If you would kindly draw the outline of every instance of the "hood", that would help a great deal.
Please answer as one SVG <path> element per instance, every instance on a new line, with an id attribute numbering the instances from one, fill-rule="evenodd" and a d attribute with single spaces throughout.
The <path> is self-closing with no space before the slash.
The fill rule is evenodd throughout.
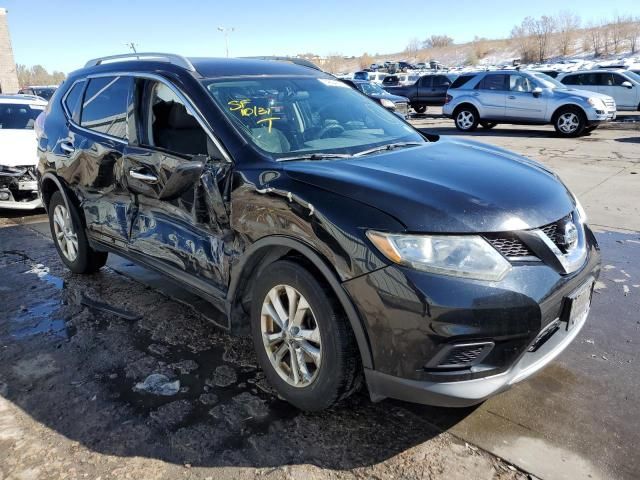
<path id="1" fill-rule="evenodd" d="M 8 166 L 12 167 L 19 166 L 35 166 L 38 160 L 37 153 L 37 143 L 35 131 L 32 129 L 0 129 L 0 166 Z"/>
<path id="2" fill-rule="evenodd" d="M 555 175 L 540 164 L 502 149 L 470 141 L 441 137 L 441 140 L 418 147 L 402 149 L 353 159 L 293 162 L 284 165 L 285 171 L 294 179 L 356 200 L 392 215 L 407 227 L 408 232 L 473 233 L 507 231 L 539 227 L 556 221 L 571 212 L 574 206 L 571 194 Z"/>
<path id="3" fill-rule="evenodd" d="M 373 94 L 369 96 L 376 99 L 386 99 L 391 101 L 395 103 L 402 102 L 408 103 L 409 102 L 408 98 L 401 96 L 388 93 L 384 92 L 386 93 L 380 94 Z"/>
<path id="4" fill-rule="evenodd" d="M 565 97 L 577 97 L 582 99 L 595 98 L 599 98 L 603 100 L 611 97 L 605 94 L 600 93 L 587 90 L 583 90 L 571 88 L 565 90 L 553 90 L 554 95 Z"/>

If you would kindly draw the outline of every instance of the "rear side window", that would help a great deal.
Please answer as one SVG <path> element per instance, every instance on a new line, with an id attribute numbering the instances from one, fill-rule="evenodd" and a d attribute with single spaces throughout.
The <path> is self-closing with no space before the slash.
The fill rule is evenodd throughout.
<path id="1" fill-rule="evenodd" d="M 506 82 L 505 81 L 509 76 L 502 74 L 488 74 L 482 79 L 476 87 L 476 89 L 490 90 L 497 91 L 502 91 L 507 90 Z"/>
<path id="2" fill-rule="evenodd" d="M 474 74 L 472 75 L 464 75 L 460 76 L 456 79 L 455 80 L 449 88 L 452 89 L 460 88 L 477 75 Z"/>
<path id="3" fill-rule="evenodd" d="M 84 97 L 82 105 L 81 122 L 82 127 L 123 139 L 127 137 L 126 133 L 127 129 L 126 117 L 129 93 L 132 82 L 132 77 L 100 77 L 90 79 Z"/>
<path id="4" fill-rule="evenodd" d="M 419 82 L 419 86 L 422 87 L 429 87 L 431 86 L 432 78 L 431 76 L 424 76 L 420 78 Z"/>
<path id="5" fill-rule="evenodd" d="M 71 88 L 68 93 L 64 98 L 63 102 L 65 106 L 67 112 L 71 118 L 77 121 L 79 115 L 81 95 L 85 85 L 85 81 L 81 81 L 74 84 Z"/>

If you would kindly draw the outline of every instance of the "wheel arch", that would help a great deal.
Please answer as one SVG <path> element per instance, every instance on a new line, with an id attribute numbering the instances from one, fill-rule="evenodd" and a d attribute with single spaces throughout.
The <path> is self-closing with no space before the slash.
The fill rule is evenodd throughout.
<path id="1" fill-rule="evenodd" d="M 583 107 L 577 103 L 571 102 L 570 103 L 566 103 L 556 108 L 553 112 L 550 118 L 551 123 L 555 123 L 559 114 L 563 111 L 567 109 L 572 108 L 578 109 L 583 116 L 585 120 L 589 120 L 587 114 Z"/>
<path id="2" fill-rule="evenodd" d="M 340 304 L 348 320 L 356 339 L 363 366 L 367 368 L 373 368 L 372 356 L 367 335 L 360 318 L 348 295 L 341 285 L 337 274 L 327 261 L 315 249 L 301 241 L 291 237 L 275 235 L 262 238 L 251 245 L 244 253 L 241 259 L 233 268 L 231 279 L 227 295 L 227 304 L 230 330 L 234 332 L 247 332 L 249 324 L 248 307 L 250 305 L 253 282 L 264 268 L 279 259 L 290 258 L 301 263 L 315 274 L 320 275 L 325 284 L 330 288 Z"/>
<path id="3" fill-rule="evenodd" d="M 480 116 L 480 111 L 477 105 L 476 105 L 470 100 L 466 99 L 462 101 L 453 109 L 452 115 L 455 117 L 458 111 L 459 112 L 463 107 L 474 109 L 477 113 L 479 118 Z"/>
<path id="4" fill-rule="evenodd" d="M 48 208 L 51 197 L 56 191 L 60 192 L 68 210 L 75 208 L 82 222 L 84 227 L 86 227 L 86 222 L 84 217 L 84 213 L 80 206 L 80 202 L 74 193 L 67 187 L 65 185 L 61 179 L 51 172 L 47 172 L 41 177 L 39 189 L 43 205 L 46 211 L 48 212 Z"/>

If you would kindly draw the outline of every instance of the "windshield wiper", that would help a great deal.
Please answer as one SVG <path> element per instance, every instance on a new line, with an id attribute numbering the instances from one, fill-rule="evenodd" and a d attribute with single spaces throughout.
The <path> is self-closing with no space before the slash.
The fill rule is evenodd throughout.
<path id="1" fill-rule="evenodd" d="M 296 156 L 278 158 L 277 161 L 282 161 L 305 160 L 320 160 L 334 158 L 351 158 L 352 156 L 348 154 L 324 153 L 326 154 L 320 153 L 313 153 L 311 154 L 307 154 Z"/>
<path id="2" fill-rule="evenodd" d="M 382 151 L 388 151 L 397 148 L 422 145 L 427 142 L 399 142 L 397 143 L 393 143 L 373 148 L 359 152 L 353 155 L 353 157 L 358 157 Z"/>

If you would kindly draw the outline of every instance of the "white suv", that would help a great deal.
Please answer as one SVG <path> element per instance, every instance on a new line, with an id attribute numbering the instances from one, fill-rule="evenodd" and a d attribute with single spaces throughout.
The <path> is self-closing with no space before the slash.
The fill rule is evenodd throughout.
<path id="1" fill-rule="evenodd" d="M 613 98 L 602 94 L 569 88 L 556 80 L 540 72 L 532 71 L 501 70 L 466 74 L 459 76 L 448 89 L 443 110 L 444 115 L 454 119 L 457 128 L 462 131 L 472 131 L 480 125 L 487 129 L 492 128 L 498 123 L 541 125 L 552 124 L 559 135 L 569 137 L 576 136 L 594 129 L 602 122 L 616 118 L 616 105 Z"/>
<path id="2" fill-rule="evenodd" d="M 619 110 L 640 110 L 640 75 L 637 74 L 630 70 L 618 69 L 613 70 L 609 69 L 601 69 L 597 70 L 581 71 L 560 74 L 557 79 L 562 83 L 571 87 L 600 93 L 608 95 L 614 98 Z"/>
<path id="3" fill-rule="evenodd" d="M 48 103 L 41 98 L 30 95 L 0 95 L 0 208 L 15 209 L 34 209 L 42 206 L 39 198 L 35 170 L 38 161 L 36 133 L 34 129 L 36 125 L 36 119 L 45 109 Z"/>

